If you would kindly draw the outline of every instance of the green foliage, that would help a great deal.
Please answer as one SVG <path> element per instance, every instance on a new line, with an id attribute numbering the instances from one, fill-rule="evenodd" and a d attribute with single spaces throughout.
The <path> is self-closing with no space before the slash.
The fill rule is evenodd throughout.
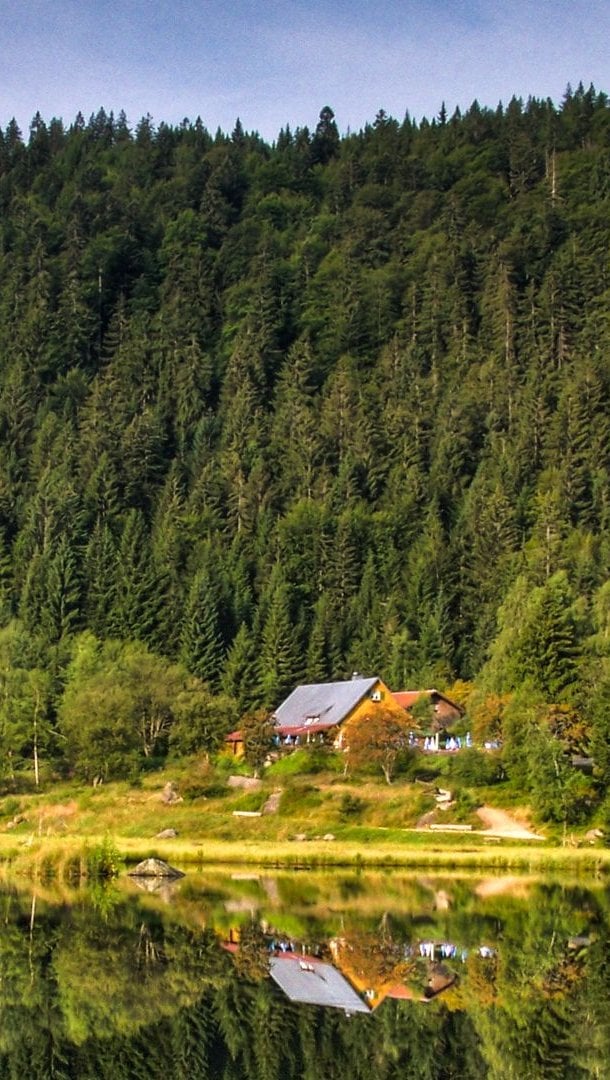
<path id="1" fill-rule="evenodd" d="M 604 256 L 610 245 L 607 171 L 608 98 L 581 86 L 557 104 L 532 98 L 493 111 L 474 104 L 464 115 L 400 123 L 382 112 L 360 131 L 341 136 L 327 104 L 309 129 L 283 130 L 271 146 L 237 124 L 232 135 L 211 136 L 199 122 L 135 126 L 103 113 L 69 127 L 35 117 L 27 144 L 13 123 L 1 134 L 0 371 L 0 622 L 6 627 L 18 613 L 32 655 L 10 660 L 0 718 L 3 770 L 11 776 L 33 755 L 31 671 L 49 676 L 38 741 L 40 764 L 96 775 L 134 771 L 138 756 L 165 755 L 173 727 L 175 752 L 214 750 L 225 723 L 208 702 L 173 715 L 178 662 L 215 697 L 222 691 L 237 702 L 237 713 L 276 708 L 297 682 L 343 679 L 356 667 L 399 688 L 447 685 L 456 677 L 473 681 L 483 698 L 519 696 L 526 683 L 539 703 L 581 710 L 596 759 L 598 796 L 608 790 L 605 723 L 599 688 L 607 677 L 610 453 L 609 303 Z M 84 630 L 103 642 L 141 643 L 155 660 L 118 664 L 73 708 L 72 642 Z M 167 705 L 158 732 L 133 731 L 135 668 Z M 512 710 L 502 732 L 513 783 L 530 784 L 523 723 Z M 92 738 L 77 752 L 77 711 Z"/>
<path id="2" fill-rule="evenodd" d="M 73 656 L 66 674 L 66 684 L 59 710 L 59 728 L 65 742 L 65 754 L 80 776 L 89 779 L 106 779 L 110 777 L 130 775 L 137 767 L 140 756 L 150 757 L 165 748 L 176 719 L 181 723 L 182 739 L 199 747 L 208 740 L 213 748 L 220 740 L 218 713 L 204 687 L 179 667 L 149 652 L 146 646 L 137 642 L 125 644 L 111 640 L 101 644 L 91 633 L 85 633 L 76 640 Z M 185 733 L 190 720 L 194 728 Z"/>
<path id="3" fill-rule="evenodd" d="M 238 720 L 237 703 L 227 695 L 213 695 L 198 679 L 193 679 L 178 693 L 172 705 L 173 721 L 169 737 L 170 747 L 178 754 L 190 754 L 201 751 L 211 755 L 223 745 L 224 736 L 234 729 Z"/>
<path id="4" fill-rule="evenodd" d="M 120 854 L 107 836 L 102 842 L 87 850 L 85 859 L 86 873 L 88 878 L 94 881 L 106 880 L 118 876 L 121 863 Z"/>
<path id="5" fill-rule="evenodd" d="M 434 710 L 430 696 L 421 694 L 410 708 L 409 712 L 413 719 L 417 728 L 426 733 L 430 732 L 434 715 Z"/>
<path id="6" fill-rule="evenodd" d="M 232 804 L 232 809 L 239 811 L 250 812 L 259 812 L 265 797 L 259 792 L 250 792 L 240 795 Z"/>
<path id="7" fill-rule="evenodd" d="M 408 747 L 407 736 L 407 721 L 402 716 L 386 707 L 381 706 L 376 709 L 372 707 L 369 713 L 363 714 L 348 724 L 346 736 L 347 746 L 347 759 L 350 769 L 357 769 L 369 768 L 380 769 L 389 785 L 400 766 L 406 766 L 412 755 Z"/>
<path id="8" fill-rule="evenodd" d="M 485 753 L 473 748 L 463 748 L 450 761 L 449 775 L 459 783 L 472 786 L 485 786 L 497 783 L 503 778 L 503 769 L 501 760 L 495 752 Z"/>
<path id="9" fill-rule="evenodd" d="M 340 755 L 326 749 L 302 748 L 283 755 L 266 770 L 266 775 L 276 778 L 288 777 L 300 775 L 313 775 L 328 771 L 337 772 L 343 770 L 343 762 Z"/>
<path id="10" fill-rule="evenodd" d="M 363 799 L 347 791 L 341 798 L 339 808 L 340 817 L 349 819 L 361 816 L 367 804 Z"/>
<path id="11" fill-rule="evenodd" d="M 284 816 L 295 816 L 311 810 L 316 810 L 322 805 L 324 797 L 318 788 L 310 784 L 295 784 L 283 792 L 280 807 L 280 813 Z"/>
<path id="12" fill-rule="evenodd" d="M 260 772 L 273 746 L 274 726 L 265 709 L 260 709 L 253 713 L 247 713 L 240 719 L 240 728 L 244 745 L 244 757 L 256 775 Z"/>

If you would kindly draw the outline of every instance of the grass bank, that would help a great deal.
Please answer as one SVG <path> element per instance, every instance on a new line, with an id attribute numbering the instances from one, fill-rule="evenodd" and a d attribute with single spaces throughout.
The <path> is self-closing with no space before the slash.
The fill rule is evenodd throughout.
<path id="1" fill-rule="evenodd" d="M 125 863 L 132 864 L 148 856 L 159 856 L 183 868 L 223 865 L 289 868 L 341 867 L 362 868 L 381 867 L 549 871 L 567 869 L 576 874 L 607 874 L 610 868 L 610 849 L 594 846 L 560 846 L 559 842 L 493 838 L 473 833 L 438 833 L 413 827 L 435 802 L 429 786 L 401 780 L 390 787 L 365 777 L 349 781 L 335 771 L 320 769 L 309 755 L 304 761 L 295 756 L 270 769 L 257 790 L 236 788 L 229 783 L 228 772 L 236 767 L 231 761 L 214 768 L 190 759 L 144 776 L 135 786 L 120 781 L 93 789 L 72 781 L 50 784 L 46 791 L 15 793 L 0 799 L 0 860 L 13 874 L 77 876 L 91 854 L 107 841 Z M 280 801 L 276 812 L 258 817 L 235 816 L 235 811 L 259 812 L 272 792 L 280 791 Z M 181 797 L 168 805 L 164 800 L 164 787 L 170 780 Z M 473 798 L 466 790 L 462 819 L 476 821 L 470 808 Z M 159 840 L 156 834 L 168 829 L 176 830 L 176 838 Z M 514 812 L 528 822 L 527 807 Z M 477 793 L 479 803 L 486 795 Z"/>
<path id="2" fill-rule="evenodd" d="M 399 843 L 370 839 L 364 844 L 353 841 L 264 842 L 254 839 L 243 842 L 210 839 L 196 842 L 180 839 L 154 842 L 128 837 L 112 837 L 111 842 L 118 855 L 128 867 L 149 856 L 162 858 L 181 868 L 229 865 L 292 869 L 310 869 L 326 867 L 361 869 L 380 867 L 457 869 L 552 871 L 568 871 L 572 874 L 605 875 L 610 874 L 610 849 L 582 849 L 502 842 L 493 845 L 450 837 L 433 840 L 416 833 Z M 99 836 L 65 838 L 54 837 L 36 838 L 26 846 L 0 839 L 0 857 L 7 872 L 42 877 L 73 873 L 79 862 L 84 865 L 89 851 L 99 842 Z"/>

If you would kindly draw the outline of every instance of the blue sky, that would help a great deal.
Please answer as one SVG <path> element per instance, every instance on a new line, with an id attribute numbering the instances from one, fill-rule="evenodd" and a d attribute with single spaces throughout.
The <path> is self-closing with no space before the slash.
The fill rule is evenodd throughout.
<path id="1" fill-rule="evenodd" d="M 37 108 L 46 119 L 56 114 L 69 123 L 80 108 L 86 117 L 103 105 L 107 110 L 124 108 L 132 124 L 148 111 L 156 121 L 175 122 L 200 115 L 208 128 L 230 130 L 237 115 L 247 129 L 256 129 L 271 140 L 285 123 L 314 126 L 321 106 L 328 103 L 334 109 L 340 129 L 358 129 L 381 108 L 401 119 L 407 109 L 415 117 L 436 115 L 444 99 L 449 110 L 467 107 L 475 97 L 486 106 L 509 100 L 512 94 L 561 98 L 567 82 L 593 81 L 598 89 L 609 90 L 610 3 L 606 0 L 464 0 L 460 3 L 444 0 L 240 0 L 58 0 L 3 0 L 0 123 L 3 127 L 14 114 L 25 132 Z"/>

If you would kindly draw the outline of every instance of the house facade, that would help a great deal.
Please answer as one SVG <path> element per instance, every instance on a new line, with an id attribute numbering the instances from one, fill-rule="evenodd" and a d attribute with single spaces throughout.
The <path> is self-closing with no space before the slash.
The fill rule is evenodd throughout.
<path id="1" fill-rule="evenodd" d="M 453 723 L 461 718 L 464 712 L 463 708 L 437 689 L 426 689 L 424 690 L 416 690 L 396 691 L 392 692 L 392 696 L 401 709 L 409 712 L 416 702 L 423 698 L 429 699 L 433 712 L 432 726 L 437 729 L 448 727 Z"/>
<path id="2" fill-rule="evenodd" d="M 306 745 L 317 742 L 330 742 L 337 747 L 341 747 L 343 731 L 346 725 L 377 709 L 395 712 L 397 716 L 404 717 L 404 712 L 384 682 L 377 677 L 365 678 L 355 676 L 348 680 L 327 683 L 307 684 L 297 687 L 278 708 L 272 718 L 275 724 L 280 745 Z"/>

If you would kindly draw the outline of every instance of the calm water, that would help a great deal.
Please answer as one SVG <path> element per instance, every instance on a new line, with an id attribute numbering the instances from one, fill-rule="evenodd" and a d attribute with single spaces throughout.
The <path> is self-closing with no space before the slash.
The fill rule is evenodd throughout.
<path id="1" fill-rule="evenodd" d="M 610 886 L 603 883 L 520 878 L 331 873 L 224 873 L 189 874 L 176 886 L 148 893 L 127 880 L 103 889 L 72 891 L 49 885 L 31 892 L 15 885 L 0 894 L 0 1077 L 33 1080 L 38 1078 L 200 1080 L 283 1080 L 481 1078 L 526 1080 L 610 1076 Z"/>

